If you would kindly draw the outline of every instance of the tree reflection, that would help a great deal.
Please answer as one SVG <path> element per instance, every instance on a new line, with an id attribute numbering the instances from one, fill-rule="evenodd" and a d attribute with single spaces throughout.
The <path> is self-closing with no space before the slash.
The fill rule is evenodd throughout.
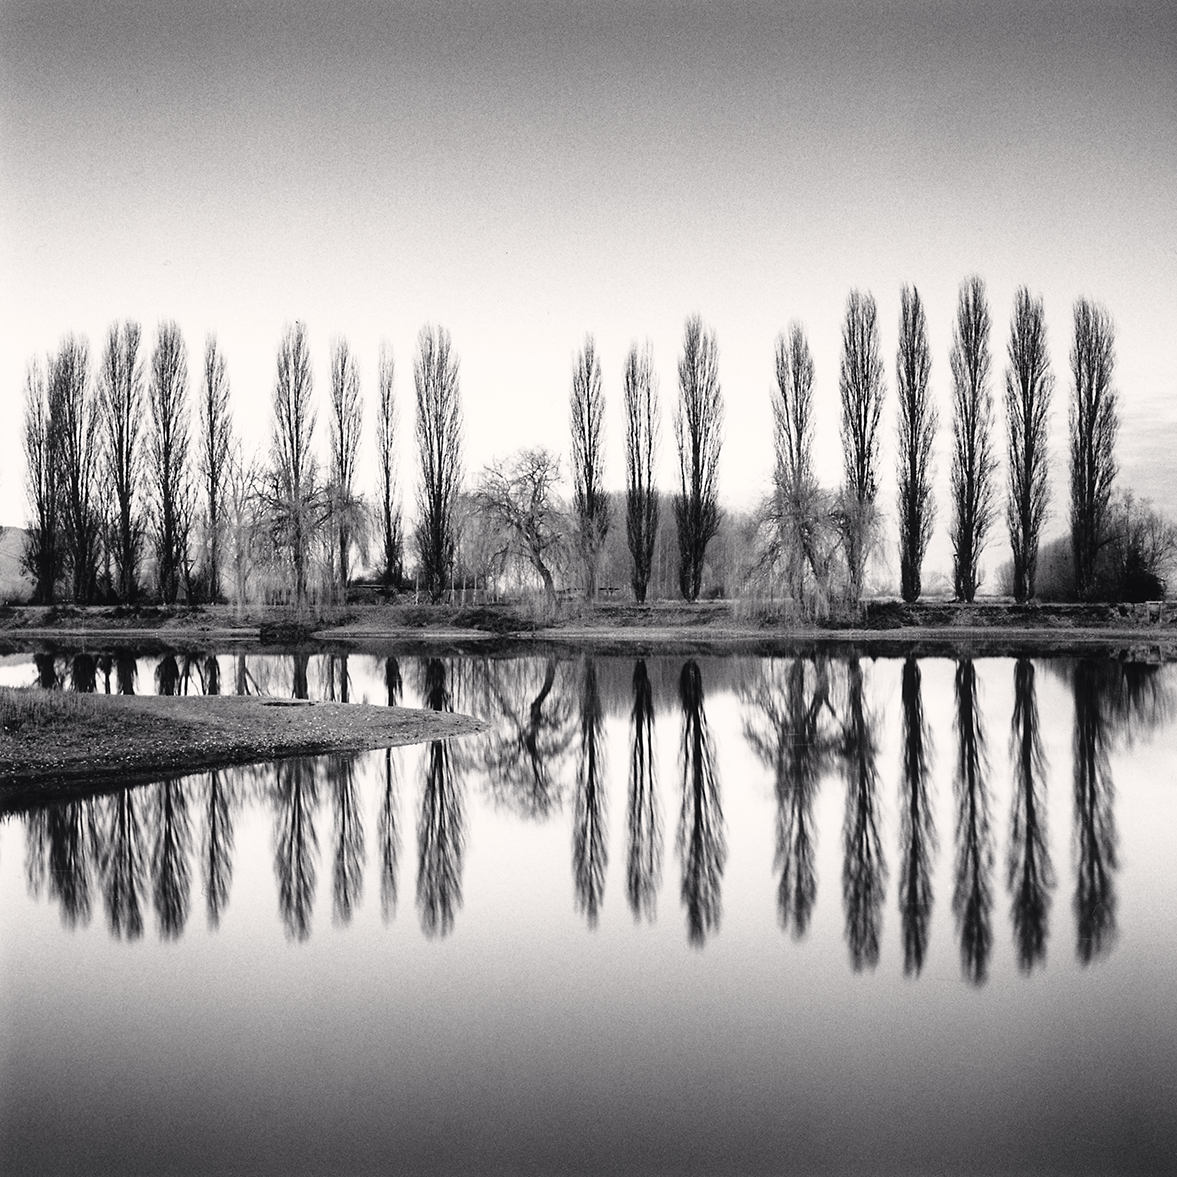
<path id="1" fill-rule="evenodd" d="M 605 823 L 603 712 L 595 664 L 590 658 L 585 660 L 580 698 L 580 743 L 577 770 L 573 828 L 573 869 L 577 909 L 585 913 L 590 928 L 596 925 L 603 896 L 608 857 Z"/>
<path id="2" fill-rule="evenodd" d="M 1041 738 L 1035 683 L 1035 669 L 1031 660 L 1022 658 L 1014 664 L 1015 694 L 1010 743 L 1013 766 L 1013 795 L 1008 866 L 1008 879 L 1015 946 L 1020 970 L 1028 973 L 1045 958 L 1051 892 L 1055 881 L 1048 847 L 1045 802 L 1046 761 Z"/>
<path id="3" fill-rule="evenodd" d="M 662 847 L 661 816 L 657 798 L 654 735 L 655 714 L 652 689 L 645 660 L 638 660 L 634 665 L 629 784 L 627 814 L 628 849 L 627 864 L 627 895 L 636 921 L 644 915 L 649 922 L 654 922 L 657 892 L 660 886 Z"/>
<path id="4" fill-rule="evenodd" d="M 183 933 L 189 911 L 192 838 L 188 796 L 183 782 L 167 781 L 152 787 L 151 810 L 153 831 L 152 870 L 153 896 L 160 936 L 164 939 L 178 939 Z"/>
<path id="5" fill-rule="evenodd" d="M 481 708 L 490 725 L 482 743 L 482 762 L 493 798 L 527 817 L 543 819 L 559 808 L 562 799 L 559 772 L 577 729 L 574 720 L 575 701 L 570 692 L 558 690 L 558 662 L 551 656 L 542 663 L 542 679 L 536 659 L 485 660 L 478 664 Z"/>
<path id="6" fill-rule="evenodd" d="M 455 911 L 461 904 L 461 876 L 464 832 L 461 791 L 452 750 L 449 741 L 432 741 L 427 746 L 424 758 L 424 777 L 418 827 L 418 862 L 417 899 L 422 929 L 429 936 L 445 936 L 453 927 Z M 428 659 L 425 669 L 424 705 L 436 711 L 452 711 L 445 664 L 440 659 Z"/>
<path id="7" fill-rule="evenodd" d="M 201 860 L 202 880 L 206 901 L 209 928 L 217 928 L 228 902 L 233 870 L 234 829 L 233 812 L 235 796 L 228 774 L 214 770 L 208 774 L 203 795 L 203 819 L 201 845 Z"/>
<path id="8" fill-rule="evenodd" d="M 958 746 L 955 785 L 957 807 L 955 880 L 953 906 L 959 936 L 962 966 L 965 976 L 975 984 L 983 984 L 987 977 L 988 960 L 992 942 L 991 914 L 993 901 L 991 876 L 994 856 L 989 808 L 985 738 L 974 663 L 970 658 L 958 662 L 955 675 L 956 727 Z"/>
<path id="9" fill-rule="evenodd" d="M 70 685 L 72 690 L 78 693 L 92 694 L 96 693 L 97 683 L 97 662 L 94 656 L 86 653 L 78 653 L 72 657 L 70 665 Z"/>
<path id="10" fill-rule="evenodd" d="M 326 661 L 326 680 L 324 688 L 324 697 L 325 701 L 348 703 L 350 699 L 350 692 L 351 686 L 347 655 L 328 654 Z"/>
<path id="11" fill-rule="evenodd" d="M 143 794 L 138 790 L 124 788 L 102 800 L 100 865 L 103 894 L 110 933 L 117 938 L 125 935 L 128 940 L 138 939 L 143 933 L 143 898 L 145 864 L 144 833 L 140 802 Z"/>
<path id="12" fill-rule="evenodd" d="M 384 674 L 386 690 L 387 705 L 391 707 L 399 705 L 403 692 L 403 680 L 398 660 L 394 657 L 387 657 L 384 661 Z"/>
<path id="13" fill-rule="evenodd" d="M 304 652 L 297 652 L 292 655 L 292 697 L 301 700 L 309 699 L 308 671 L 309 667 L 309 654 Z"/>
<path id="14" fill-rule="evenodd" d="M 137 660 L 134 655 L 124 651 L 119 651 L 115 656 L 115 677 L 117 690 L 120 695 L 134 695 L 137 675 Z"/>
<path id="15" fill-rule="evenodd" d="M 687 911 L 688 934 L 691 944 L 702 946 L 708 933 L 718 930 L 721 910 L 721 882 L 726 859 L 724 824 L 713 747 L 705 715 L 702 677 L 698 665 L 691 659 L 684 664 L 680 677 L 680 695 L 683 717 L 682 742 L 682 801 L 677 843 L 682 865 L 681 895 Z"/>
<path id="16" fill-rule="evenodd" d="M 330 756 L 327 761 L 327 777 L 332 797 L 334 820 L 333 895 L 333 917 L 337 923 L 348 925 L 361 898 L 365 857 L 364 829 L 355 776 L 355 761 L 353 756 Z"/>
<path id="17" fill-rule="evenodd" d="M 163 655 L 157 665 L 155 672 L 155 680 L 157 693 L 161 696 L 175 696 L 178 692 L 180 677 L 179 667 L 174 655 L 170 654 Z"/>
<path id="18" fill-rule="evenodd" d="M 221 692 L 220 669 L 219 662 L 215 654 L 208 654 L 203 657 L 199 669 L 199 674 L 202 693 L 206 696 L 218 696 Z"/>
<path id="19" fill-rule="evenodd" d="M 94 802 L 86 800 L 52 804 L 29 814 L 26 826 L 26 875 L 30 890 L 35 897 L 46 888 L 50 900 L 60 902 L 63 925 L 71 929 L 88 923 L 91 912 L 91 883 L 94 859 L 98 848 L 99 836 Z"/>
<path id="20" fill-rule="evenodd" d="M 795 658 L 783 673 L 778 663 L 767 664 L 757 685 L 743 696 L 752 713 L 744 722 L 744 735 L 762 763 L 773 772 L 776 801 L 776 849 L 774 869 L 780 872 L 777 897 L 780 926 L 798 940 L 806 935 L 816 898 L 816 836 L 814 808 L 821 779 L 831 762 L 838 744 L 823 722 L 823 717 L 832 715 L 827 664 L 824 659 L 809 663 Z"/>
<path id="21" fill-rule="evenodd" d="M 886 878 L 886 869 L 878 826 L 878 781 L 875 719 L 866 706 L 863 674 L 858 659 L 853 657 L 847 666 L 847 704 L 840 749 L 847 786 L 847 796 L 843 835 L 843 899 L 851 963 L 854 971 L 877 966 Z"/>
<path id="22" fill-rule="evenodd" d="M 63 683 L 58 671 L 54 655 L 49 653 L 36 653 L 33 657 L 37 678 L 37 686 L 46 690 L 60 689 Z"/>
<path id="23" fill-rule="evenodd" d="M 377 834 L 380 850 L 381 874 L 381 910 L 384 921 L 389 922 L 395 913 L 397 898 L 397 875 L 400 847 L 398 791 L 398 763 L 391 748 L 385 748 L 384 753 L 384 784 L 377 824 Z"/>
<path id="24" fill-rule="evenodd" d="M 318 846 L 315 825 L 315 814 L 319 801 L 314 759 L 295 758 L 278 762 L 275 796 L 276 810 L 276 837 L 275 866 L 279 895 L 279 908 L 288 937 L 301 941 L 309 938 L 316 881 Z"/>
<path id="25" fill-rule="evenodd" d="M 923 713 L 920 669 L 917 659 L 909 656 L 905 661 L 902 673 L 902 697 L 903 715 L 902 738 L 903 758 L 901 800 L 901 863 L 899 885 L 899 900 L 904 946 L 904 971 L 906 975 L 920 973 L 926 956 L 933 899 L 931 879 L 933 856 L 938 846 L 928 791 L 930 770 L 931 736 Z"/>
<path id="26" fill-rule="evenodd" d="M 1110 767 L 1111 724 L 1109 712 L 1131 719 L 1133 695 L 1138 684 L 1128 687 L 1122 668 L 1085 659 L 1076 664 L 1073 680 L 1074 712 L 1074 793 L 1077 876 L 1075 899 L 1078 957 L 1084 965 L 1111 948 L 1116 934 L 1116 903 L 1115 880 L 1117 839 L 1114 818 L 1114 792 Z"/>

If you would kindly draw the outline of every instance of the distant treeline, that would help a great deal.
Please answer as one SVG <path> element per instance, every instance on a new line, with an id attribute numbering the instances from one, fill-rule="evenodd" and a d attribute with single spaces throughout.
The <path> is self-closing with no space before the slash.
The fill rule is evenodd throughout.
<path id="1" fill-rule="evenodd" d="M 844 468 L 840 486 L 822 486 L 814 466 L 813 361 L 803 325 L 795 322 L 775 343 L 774 472 L 760 506 L 727 541 L 717 576 L 714 544 L 724 525 L 717 485 L 724 413 L 715 336 L 696 315 L 685 322 L 672 423 L 679 482 L 668 496 L 654 484 L 663 421 L 650 346 L 631 346 L 623 365 L 624 496 L 604 490 L 605 405 L 600 360 L 591 334 L 574 361 L 570 390 L 571 501 L 560 498 L 561 457 L 546 448 L 525 448 L 469 477 L 463 461 L 463 420 L 458 361 L 445 328 L 427 327 L 420 332 L 413 367 L 417 493 L 411 528 L 404 523 L 396 458 L 399 426 L 392 353 L 381 345 L 375 402 L 376 486 L 364 488 L 356 476 L 365 409 L 356 359 L 345 339 L 330 345 L 327 465 L 316 457 L 317 410 L 305 326 L 287 327 L 277 351 L 269 453 L 248 455 L 234 432 L 226 359 L 210 334 L 194 381 L 184 340 L 175 322 L 161 323 L 149 356 L 137 323 L 112 324 L 96 366 L 85 341 L 69 334 L 47 360 L 30 362 L 25 384 L 24 445 L 30 518 L 24 559 L 37 602 L 285 600 L 342 599 L 358 565 L 368 565 L 389 592 L 411 585 L 434 602 L 457 587 L 541 586 L 549 606 L 563 586 L 592 598 L 626 578 L 636 601 L 669 589 L 669 563 L 683 599 L 738 591 L 781 592 L 807 617 L 858 604 L 882 537 L 879 489 L 885 382 L 875 300 L 854 290 L 845 307 L 839 380 Z M 972 602 L 981 583 L 980 559 L 1002 509 L 1013 557 L 1006 589 L 1021 602 L 1043 593 L 1087 599 L 1145 599 L 1162 595 L 1177 549 L 1174 525 L 1115 486 L 1119 399 L 1114 384 L 1114 327 L 1105 309 L 1082 298 L 1074 306 L 1069 407 L 1069 540 L 1041 584 L 1041 534 L 1051 496 L 1048 435 L 1053 388 L 1042 302 L 1022 287 L 1015 296 L 1004 368 L 1004 434 L 999 437 L 993 390 L 990 313 L 982 280 L 970 276 L 960 288 L 949 358 L 951 385 L 949 532 L 955 596 Z M 931 394 L 926 314 L 917 289 L 904 286 L 895 363 L 898 551 L 902 597 L 919 599 L 924 559 L 937 516 L 933 479 L 940 420 Z M 616 545 L 625 532 L 624 573 Z M 662 523 L 673 516 L 674 543 Z"/>

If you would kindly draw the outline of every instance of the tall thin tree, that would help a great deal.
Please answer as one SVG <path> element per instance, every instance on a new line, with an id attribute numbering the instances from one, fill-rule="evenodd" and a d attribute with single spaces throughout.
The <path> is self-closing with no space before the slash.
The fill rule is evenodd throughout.
<path id="1" fill-rule="evenodd" d="M 382 558 L 382 580 L 387 587 L 399 584 L 403 560 L 403 529 L 397 482 L 396 444 L 398 431 L 398 418 L 394 390 L 395 366 L 391 348 L 382 342 L 378 362 L 377 446 L 379 518 Z"/>
<path id="2" fill-rule="evenodd" d="M 312 446 L 316 415 L 312 402 L 313 383 L 306 329 L 302 321 L 286 328 L 278 353 L 273 400 L 272 466 L 270 473 L 270 506 L 278 544 L 288 551 L 293 572 L 295 602 L 301 607 L 307 596 L 310 547 L 319 523 L 320 506 L 317 482 L 318 467 Z"/>
<path id="3" fill-rule="evenodd" d="M 661 423 L 656 380 L 649 343 L 639 354 L 636 344 L 632 345 L 625 361 L 623 389 L 626 424 L 626 521 L 627 541 L 632 561 L 631 583 L 637 602 L 644 603 L 653 569 L 653 561 L 659 518 L 659 500 L 655 480 L 655 468 Z"/>
<path id="4" fill-rule="evenodd" d="M 220 569 L 222 552 L 222 537 L 226 527 L 227 512 L 226 508 L 232 441 L 232 420 L 230 404 L 230 390 L 225 359 L 214 334 L 209 334 L 206 339 L 199 403 L 199 456 L 198 467 L 202 494 L 205 537 L 204 583 L 208 599 L 214 602 L 221 597 Z"/>
<path id="5" fill-rule="evenodd" d="M 176 602 L 188 559 L 187 542 L 190 515 L 189 434 L 186 348 L 178 326 L 172 320 L 160 323 L 152 356 L 148 396 L 151 413 L 150 462 L 153 525 L 157 563 L 157 581 L 161 598 L 168 603 Z"/>
<path id="6" fill-rule="evenodd" d="M 849 295 L 842 333 L 842 353 L 840 373 L 841 423 L 845 481 L 840 516 L 847 562 L 851 600 L 856 603 L 861 600 L 866 569 L 877 534 L 876 500 L 879 480 L 879 432 L 884 395 L 883 368 L 877 321 L 877 308 L 873 296 L 855 290 Z"/>
<path id="7" fill-rule="evenodd" d="M 53 603 L 62 562 L 60 461 L 60 422 L 45 370 L 36 359 L 26 369 L 24 435 L 23 439 L 26 464 L 26 491 L 31 514 L 21 564 L 33 579 L 33 600 L 36 605 Z"/>
<path id="8" fill-rule="evenodd" d="M 462 423 L 458 362 L 452 354 L 450 337 L 445 328 L 424 327 L 420 333 L 414 371 L 416 398 L 416 433 L 420 471 L 418 502 L 419 519 L 416 537 L 422 577 L 432 601 L 440 601 L 443 592 L 446 573 L 452 570 L 456 541 L 454 510 L 461 481 Z"/>
<path id="9" fill-rule="evenodd" d="M 363 507 L 355 492 L 355 475 L 363 415 L 358 366 L 346 340 L 337 338 L 331 345 L 331 401 L 330 440 L 331 450 L 330 491 L 336 571 L 339 591 L 345 595 L 349 576 L 350 552 L 357 535 L 363 529 Z"/>
<path id="10" fill-rule="evenodd" d="M 100 416 L 96 395 L 89 380 L 89 355 L 86 343 L 71 335 L 65 338 L 49 366 L 50 398 L 60 423 L 60 469 L 66 562 L 71 579 L 74 601 L 88 605 L 96 595 L 101 521 L 97 503 L 99 463 L 101 451 Z"/>
<path id="11" fill-rule="evenodd" d="M 989 340 L 991 323 L 983 281 L 975 274 L 962 282 L 950 356 L 953 385 L 953 448 L 950 480 L 953 512 L 950 536 L 954 551 L 954 590 L 959 601 L 973 602 L 981 580 L 979 563 L 993 518 L 994 510 L 996 460 L 993 456 L 993 400 L 989 385 L 990 359 Z"/>
<path id="12" fill-rule="evenodd" d="M 1017 291 L 1012 319 L 1005 382 L 1009 470 L 1007 522 L 1013 558 L 1013 585 L 1016 601 L 1026 602 L 1034 596 L 1040 537 L 1049 499 L 1047 446 L 1050 402 L 1054 382 L 1049 365 L 1042 299 L 1034 300 L 1024 286 Z"/>
<path id="13" fill-rule="evenodd" d="M 1118 397 L 1112 383 L 1115 359 L 1113 322 L 1104 308 L 1081 298 L 1074 307 L 1074 338 L 1070 358 L 1073 383 L 1070 412 L 1071 536 L 1077 590 L 1086 599 L 1096 592 L 1097 557 L 1107 540 L 1109 507 L 1116 473 L 1115 444 L 1119 428 Z"/>
<path id="14" fill-rule="evenodd" d="M 125 602 L 132 600 L 138 592 L 138 572 L 141 555 L 143 525 L 139 503 L 144 457 L 142 450 L 143 373 L 140 355 L 141 330 L 138 323 L 127 321 L 110 327 L 98 377 L 106 445 L 105 452 L 108 482 L 114 496 L 113 559 L 117 574 L 115 589 L 119 599 Z"/>
<path id="15" fill-rule="evenodd" d="M 714 333 L 705 330 L 700 316 L 695 315 L 687 320 L 684 333 L 683 352 L 678 364 L 679 398 L 674 424 L 679 464 L 680 490 L 674 501 L 678 537 L 680 590 L 685 600 L 696 601 L 699 595 L 707 546 L 718 531 L 720 518 L 717 484 L 724 409 L 718 374 L 718 352 Z"/>
<path id="16" fill-rule="evenodd" d="M 604 488 L 604 407 L 600 363 L 591 333 L 574 361 L 570 401 L 570 423 L 573 465 L 573 502 L 577 526 L 578 545 L 585 573 L 586 596 L 592 601 L 596 598 L 600 556 L 610 525 L 609 503 Z"/>
<path id="17" fill-rule="evenodd" d="M 913 602 L 921 595 L 922 566 L 935 521 L 933 451 L 938 422 L 938 414 L 929 389 L 931 361 L 924 308 L 917 289 L 904 285 L 901 294 L 900 332 L 896 368 L 898 398 L 897 439 L 899 455 L 897 470 L 901 594 L 905 601 Z"/>

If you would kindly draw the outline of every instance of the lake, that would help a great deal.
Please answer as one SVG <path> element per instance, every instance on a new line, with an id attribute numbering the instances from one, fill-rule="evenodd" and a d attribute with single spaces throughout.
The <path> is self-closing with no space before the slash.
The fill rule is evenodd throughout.
<path id="1" fill-rule="evenodd" d="M 0 803 L 0 1172 L 13 1173 L 1172 1173 L 1177 1140 L 1177 669 L 1103 659 L 584 657 L 31 654 L 3 659 L 0 682 L 99 691 L 259 693 L 454 709 L 486 719 L 486 732 L 447 743 L 259 765 L 29 807 Z"/>

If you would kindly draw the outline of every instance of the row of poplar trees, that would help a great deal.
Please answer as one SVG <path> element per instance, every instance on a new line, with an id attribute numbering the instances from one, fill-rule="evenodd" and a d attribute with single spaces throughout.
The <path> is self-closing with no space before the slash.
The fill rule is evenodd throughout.
<path id="1" fill-rule="evenodd" d="M 63 584 L 78 604 L 106 597 L 131 602 L 147 588 L 166 601 L 222 598 L 226 568 L 240 601 L 253 565 L 263 558 L 279 565 L 295 600 L 305 601 L 316 558 L 341 589 L 348 584 L 353 554 L 378 538 L 377 565 L 386 584 L 400 583 L 405 548 L 395 460 L 397 424 L 392 354 L 380 347 L 376 414 L 377 492 L 372 503 L 357 489 L 357 462 L 364 417 L 357 361 L 345 340 L 332 341 L 330 358 L 329 469 L 319 471 L 313 381 L 305 326 L 289 326 L 277 352 L 269 458 L 250 462 L 235 441 L 225 358 L 210 335 L 193 393 L 183 337 L 175 323 L 163 322 L 147 358 L 137 323 L 112 325 L 93 374 L 85 342 L 69 335 L 44 366 L 34 361 L 27 370 L 24 441 L 31 518 L 25 556 L 38 602 L 51 602 Z M 761 566 L 783 575 L 794 599 L 809 606 L 862 596 L 866 568 L 881 531 L 878 501 L 884 372 L 874 298 L 854 290 L 846 303 L 839 379 L 845 480 L 837 491 L 821 487 L 813 461 L 814 364 L 803 327 L 795 322 L 777 341 L 772 399 L 775 441 L 774 486 L 760 513 Z M 980 584 L 979 561 L 996 518 L 999 494 L 990 344 L 991 322 L 983 282 L 972 276 L 961 286 L 949 360 L 952 380 L 951 519 L 955 595 L 971 602 Z M 1053 388 L 1042 303 L 1023 288 L 1016 294 L 1005 368 L 1006 508 L 1015 596 L 1024 601 L 1034 596 L 1038 549 L 1049 498 L 1048 427 Z M 453 581 L 463 469 L 463 427 L 458 363 L 444 327 L 420 332 L 413 370 L 418 481 L 414 541 L 420 587 L 435 601 Z M 1072 546 L 1079 592 L 1090 596 L 1108 521 L 1117 427 L 1113 325 L 1103 309 L 1081 299 L 1074 308 L 1070 437 Z M 679 477 L 673 500 L 682 596 L 695 601 L 702 590 L 706 549 L 719 530 L 718 472 L 724 415 L 715 335 L 694 315 L 685 325 L 673 422 Z M 931 360 L 924 307 L 916 289 L 903 287 L 896 363 L 899 556 L 902 596 L 915 601 L 937 511 L 932 488 L 938 416 L 930 387 Z M 631 346 L 623 368 L 626 470 L 625 526 L 635 598 L 643 602 L 652 576 L 660 501 L 655 479 L 661 415 L 651 349 Z M 545 450 L 524 450 L 507 466 L 492 463 L 483 472 L 473 498 L 555 595 L 550 550 L 567 539 L 557 499 L 560 460 Z M 604 400 L 599 356 L 590 335 L 574 363 L 570 401 L 574 538 L 591 598 L 611 518 L 604 482 Z"/>

